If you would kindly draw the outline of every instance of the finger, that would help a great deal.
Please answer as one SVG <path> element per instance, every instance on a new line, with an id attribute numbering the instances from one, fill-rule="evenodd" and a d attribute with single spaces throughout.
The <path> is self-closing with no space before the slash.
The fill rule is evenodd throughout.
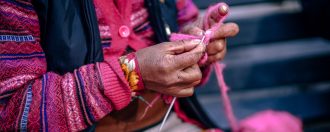
<path id="1" fill-rule="evenodd" d="M 187 34 L 187 33 L 190 29 L 191 28 L 195 27 L 200 28 L 204 27 L 203 26 L 203 18 L 202 17 L 198 17 L 196 20 L 191 23 L 188 24 L 184 26 L 183 27 L 181 30 L 182 33 Z"/>
<path id="2" fill-rule="evenodd" d="M 215 55 L 216 54 L 222 51 L 222 49 L 223 51 L 226 45 L 226 39 L 219 39 L 214 41 L 213 41 L 208 45 L 206 47 L 206 51 L 209 56 Z"/>
<path id="3" fill-rule="evenodd" d="M 183 54 L 178 54 L 174 56 L 173 55 L 173 60 L 177 66 L 175 67 L 178 68 L 183 69 L 198 63 L 198 62 L 201 58 L 203 55 L 205 51 L 205 46 L 204 44 L 200 44 L 198 45 L 193 49 L 187 52 L 181 53 Z"/>
<path id="4" fill-rule="evenodd" d="M 181 40 L 183 41 L 169 42 L 169 43 L 165 45 L 165 47 L 169 53 L 169 54 L 174 55 L 180 54 L 186 52 L 190 51 L 195 48 L 197 47 L 200 42 L 200 40 Z"/>
<path id="5" fill-rule="evenodd" d="M 194 87 L 190 87 L 188 88 L 180 89 L 172 94 L 170 95 L 177 97 L 188 97 L 193 95 L 194 91 Z"/>
<path id="6" fill-rule="evenodd" d="M 203 30 L 197 26 L 193 25 L 189 25 L 191 26 L 185 26 L 182 30 L 183 33 L 197 36 L 202 36 L 203 34 Z"/>
<path id="7" fill-rule="evenodd" d="M 227 4 L 223 3 L 220 3 L 222 4 L 218 7 L 219 8 L 213 11 L 212 12 L 210 15 L 210 19 L 212 19 L 216 22 L 219 22 L 224 16 L 228 14 L 229 8 Z"/>
<path id="8" fill-rule="evenodd" d="M 187 83 L 182 83 L 176 84 L 176 87 L 178 87 L 182 89 L 183 88 L 184 89 L 185 88 L 189 88 L 194 87 L 201 83 L 201 80 L 196 80 L 198 81 Z"/>
<path id="9" fill-rule="evenodd" d="M 178 75 L 177 76 L 180 82 L 180 83 L 185 84 L 194 84 L 192 83 L 197 82 L 201 80 L 202 78 L 202 73 L 198 65 L 199 64 L 196 64 L 192 66 L 182 70 L 183 71 L 178 72 Z"/>
<path id="10" fill-rule="evenodd" d="M 223 51 L 215 55 L 211 56 L 208 57 L 207 64 L 209 64 L 219 61 L 223 60 L 226 53 L 226 47 Z"/>
<path id="11" fill-rule="evenodd" d="M 212 27 L 214 24 L 218 23 L 218 22 L 212 19 L 211 20 L 210 18 L 209 23 Z"/>
<path id="12" fill-rule="evenodd" d="M 215 31 L 215 32 L 211 39 L 216 39 L 221 38 L 232 37 L 236 35 L 237 35 L 238 31 L 239 33 L 239 28 L 237 24 L 233 23 L 228 23 L 226 24 L 222 24 L 224 25 L 220 26 L 219 30 Z"/>

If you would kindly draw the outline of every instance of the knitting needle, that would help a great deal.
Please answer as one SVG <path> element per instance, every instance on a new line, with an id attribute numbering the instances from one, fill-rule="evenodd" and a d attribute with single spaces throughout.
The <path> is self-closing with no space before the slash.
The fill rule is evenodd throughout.
<path id="1" fill-rule="evenodd" d="M 159 132 L 161 132 L 162 129 L 165 124 L 166 121 L 173 106 L 176 100 L 176 97 L 174 97 L 170 105 L 170 107 L 169 107 L 167 112 L 164 118 L 158 131 Z"/>
<path id="2" fill-rule="evenodd" d="M 203 36 L 199 44 L 203 44 L 204 39 L 205 41 L 206 36 L 204 32 L 203 31 Z"/>
<path id="3" fill-rule="evenodd" d="M 176 97 L 174 97 L 171 103 L 169 109 L 168 107 L 168 111 L 167 111 L 165 116 L 162 122 L 158 132 L 161 132 L 162 129 L 165 124 L 166 121 L 173 106 L 176 100 Z M 202 44 L 205 38 L 206 37 L 204 33 L 202 34 L 204 34 L 199 44 Z"/>

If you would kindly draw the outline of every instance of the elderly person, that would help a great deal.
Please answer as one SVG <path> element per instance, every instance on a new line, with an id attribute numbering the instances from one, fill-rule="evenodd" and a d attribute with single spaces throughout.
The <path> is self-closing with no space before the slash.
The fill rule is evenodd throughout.
<path id="1" fill-rule="evenodd" d="M 46 131 L 66 131 L 97 130 L 126 131 L 151 130 L 158 125 L 168 107 L 165 100 L 158 100 L 150 107 L 145 116 L 141 117 L 148 104 L 159 94 L 180 97 L 192 96 L 195 86 L 200 84 L 209 72 L 208 64 L 223 59 L 226 52 L 226 43 L 225 38 L 236 35 L 238 31 L 237 25 L 232 23 L 224 24 L 212 39 L 210 44 L 206 46 L 200 45 L 200 40 L 168 42 L 168 35 L 172 32 L 180 32 L 188 34 L 200 35 L 203 30 L 198 22 L 198 10 L 191 0 L 74 0 L 70 1 L 62 0 L 2 0 L 0 6 L 0 123 L 0 131 L 28 130 L 33 131 L 39 130 Z M 196 123 L 185 123 L 173 112 L 170 117 L 173 122 L 178 121 L 188 130 L 201 130 L 206 128 Z M 205 51 L 209 57 L 206 65 L 199 66 L 198 62 Z M 211 15 L 209 22 L 216 22 L 218 12 L 214 12 L 215 15 Z"/>

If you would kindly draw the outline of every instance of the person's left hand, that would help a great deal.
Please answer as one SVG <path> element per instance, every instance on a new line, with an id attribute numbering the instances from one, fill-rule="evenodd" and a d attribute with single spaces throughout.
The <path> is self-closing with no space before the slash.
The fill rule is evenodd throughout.
<path id="1" fill-rule="evenodd" d="M 226 38 L 235 36 L 239 33 L 239 28 L 237 24 L 233 23 L 225 23 L 220 26 L 219 30 L 216 31 L 211 39 L 209 44 L 207 45 L 206 50 L 208 57 L 208 59 L 205 65 L 207 65 L 213 63 L 217 61 L 223 60 L 224 57 L 226 53 Z M 182 28 L 182 33 L 200 36 L 203 35 L 202 24 L 203 26 L 201 18 L 195 22 Z M 211 26 L 221 18 L 219 14 L 225 15 L 224 14 L 228 13 L 226 9 L 226 11 L 219 9 L 217 13 L 217 11 L 211 13 L 210 17 L 208 18 L 209 23 Z"/>

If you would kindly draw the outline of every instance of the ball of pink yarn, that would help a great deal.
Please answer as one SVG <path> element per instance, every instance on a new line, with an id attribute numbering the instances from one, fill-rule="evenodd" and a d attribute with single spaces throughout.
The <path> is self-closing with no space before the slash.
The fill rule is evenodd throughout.
<path id="1" fill-rule="evenodd" d="M 259 112 L 245 119 L 240 122 L 240 132 L 302 132 L 302 123 L 300 119 L 294 116 L 287 112 L 282 112 L 270 110 L 266 110 L 266 111 Z"/>

